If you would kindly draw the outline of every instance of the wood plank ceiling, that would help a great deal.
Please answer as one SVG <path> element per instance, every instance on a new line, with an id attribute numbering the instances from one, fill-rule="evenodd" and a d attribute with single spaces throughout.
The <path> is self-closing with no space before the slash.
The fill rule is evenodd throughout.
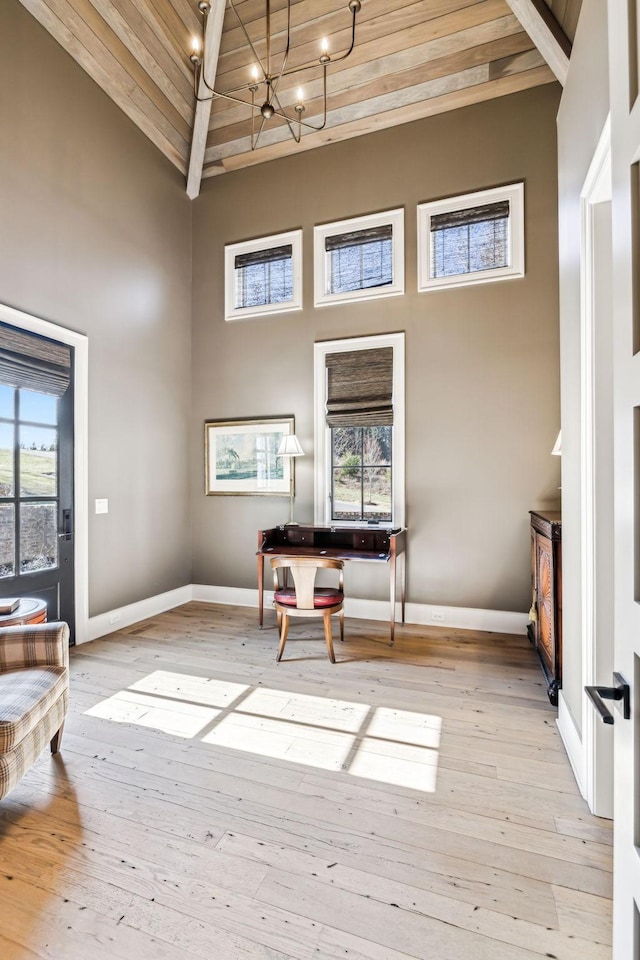
<path id="1" fill-rule="evenodd" d="M 355 50 L 349 59 L 328 69 L 329 111 L 327 127 L 322 132 L 305 134 L 298 146 L 280 121 L 272 120 L 262 136 L 258 150 L 250 150 L 250 109 L 219 98 L 213 100 L 202 175 L 206 177 L 299 151 L 554 81 L 554 76 L 504 0 L 364 0 L 358 19 Z M 24 5 L 182 173 L 187 171 L 194 114 L 193 74 L 189 58 L 193 38 L 201 35 L 202 26 L 196 0 L 20 0 Z M 346 0 L 292 0 L 292 47 L 288 66 L 299 65 L 319 56 L 320 38 L 326 37 L 335 56 L 348 45 L 350 18 Z M 226 10 L 215 88 L 225 91 L 248 82 L 254 58 L 231 9 Z M 264 52 L 265 0 L 236 0 L 236 7 L 260 55 Z M 305 119 L 317 123 L 321 107 L 321 70 L 304 75 Z M 560 25 L 572 40 L 581 0 L 545 0 Z M 273 57 L 283 50 L 286 0 L 272 0 Z M 301 78 L 293 77 L 281 84 L 280 101 L 291 110 Z"/>

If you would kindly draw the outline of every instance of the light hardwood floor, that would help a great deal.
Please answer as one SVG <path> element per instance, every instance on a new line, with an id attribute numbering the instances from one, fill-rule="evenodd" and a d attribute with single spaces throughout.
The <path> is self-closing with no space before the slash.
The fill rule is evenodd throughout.
<path id="1" fill-rule="evenodd" d="M 329 664 L 318 624 L 294 624 L 282 663 L 275 664 L 276 626 L 258 631 L 254 610 L 193 603 L 76 649 L 72 655 L 71 707 L 58 759 L 45 754 L 0 807 L 0 957 L 4 960 L 193 960 L 535 960 L 603 960 L 610 957 L 611 833 L 610 823 L 591 816 L 578 794 L 527 638 L 405 626 L 390 650 L 385 625 L 347 619 L 345 644 L 336 643 L 337 665 Z"/>

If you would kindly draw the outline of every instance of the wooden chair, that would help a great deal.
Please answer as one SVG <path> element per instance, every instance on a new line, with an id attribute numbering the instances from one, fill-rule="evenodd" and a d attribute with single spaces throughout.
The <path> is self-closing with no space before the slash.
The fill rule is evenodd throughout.
<path id="1" fill-rule="evenodd" d="M 336 613 L 340 613 L 340 639 L 344 640 L 344 614 L 343 605 L 344 597 L 343 560 L 317 556 L 303 557 L 275 557 L 270 560 L 274 575 L 274 605 L 277 612 L 280 634 L 279 647 L 276 659 L 281 660 L 288 634 L 290 617 L 322 617 L 324 621 L 324 633 L 329 658 L 332 663 L 336 662 L 333 648 L 332 637 L 331 616 Z M 321 569 L 339 570 L 339 580 L 338 587 L 315 587 L 316 573 Z M 290 570 L 295 586 L 288 587 L 288 574 Z M 280 581 L 279 570 L 284 570 L 284 580 Z"/>

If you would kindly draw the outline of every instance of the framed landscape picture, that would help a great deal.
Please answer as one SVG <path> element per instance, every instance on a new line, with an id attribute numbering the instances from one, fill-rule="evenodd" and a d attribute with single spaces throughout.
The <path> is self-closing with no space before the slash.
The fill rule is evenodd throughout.
<path id="1" fill-rule="evenodd" d="M 293 473 L 290 457 L 278 457 L 277 452 L 283 437 L 294 433 L 294 416 L 255 419 L 217 420 L 205 421 L 205 495 L 263 495 L 290 496 L 293 486 Z"/>

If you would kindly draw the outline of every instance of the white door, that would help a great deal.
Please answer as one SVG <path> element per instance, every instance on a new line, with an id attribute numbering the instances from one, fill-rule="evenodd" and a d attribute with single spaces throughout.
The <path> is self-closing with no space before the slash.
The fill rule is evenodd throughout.
<path id="1" fill-rule="evenodd" d="M 617 705 L 610 704 L 614 718 L 614 960 L 638 960 L 640 956 L 640 500 L 640 176 L 640 100 L 638 96 L 639 0 L 609 0 L 608 7 L 611 97 L 613 278 L 614 472 L 615 668 L 631 686 L 631 720 L 624 719 Z"/>

